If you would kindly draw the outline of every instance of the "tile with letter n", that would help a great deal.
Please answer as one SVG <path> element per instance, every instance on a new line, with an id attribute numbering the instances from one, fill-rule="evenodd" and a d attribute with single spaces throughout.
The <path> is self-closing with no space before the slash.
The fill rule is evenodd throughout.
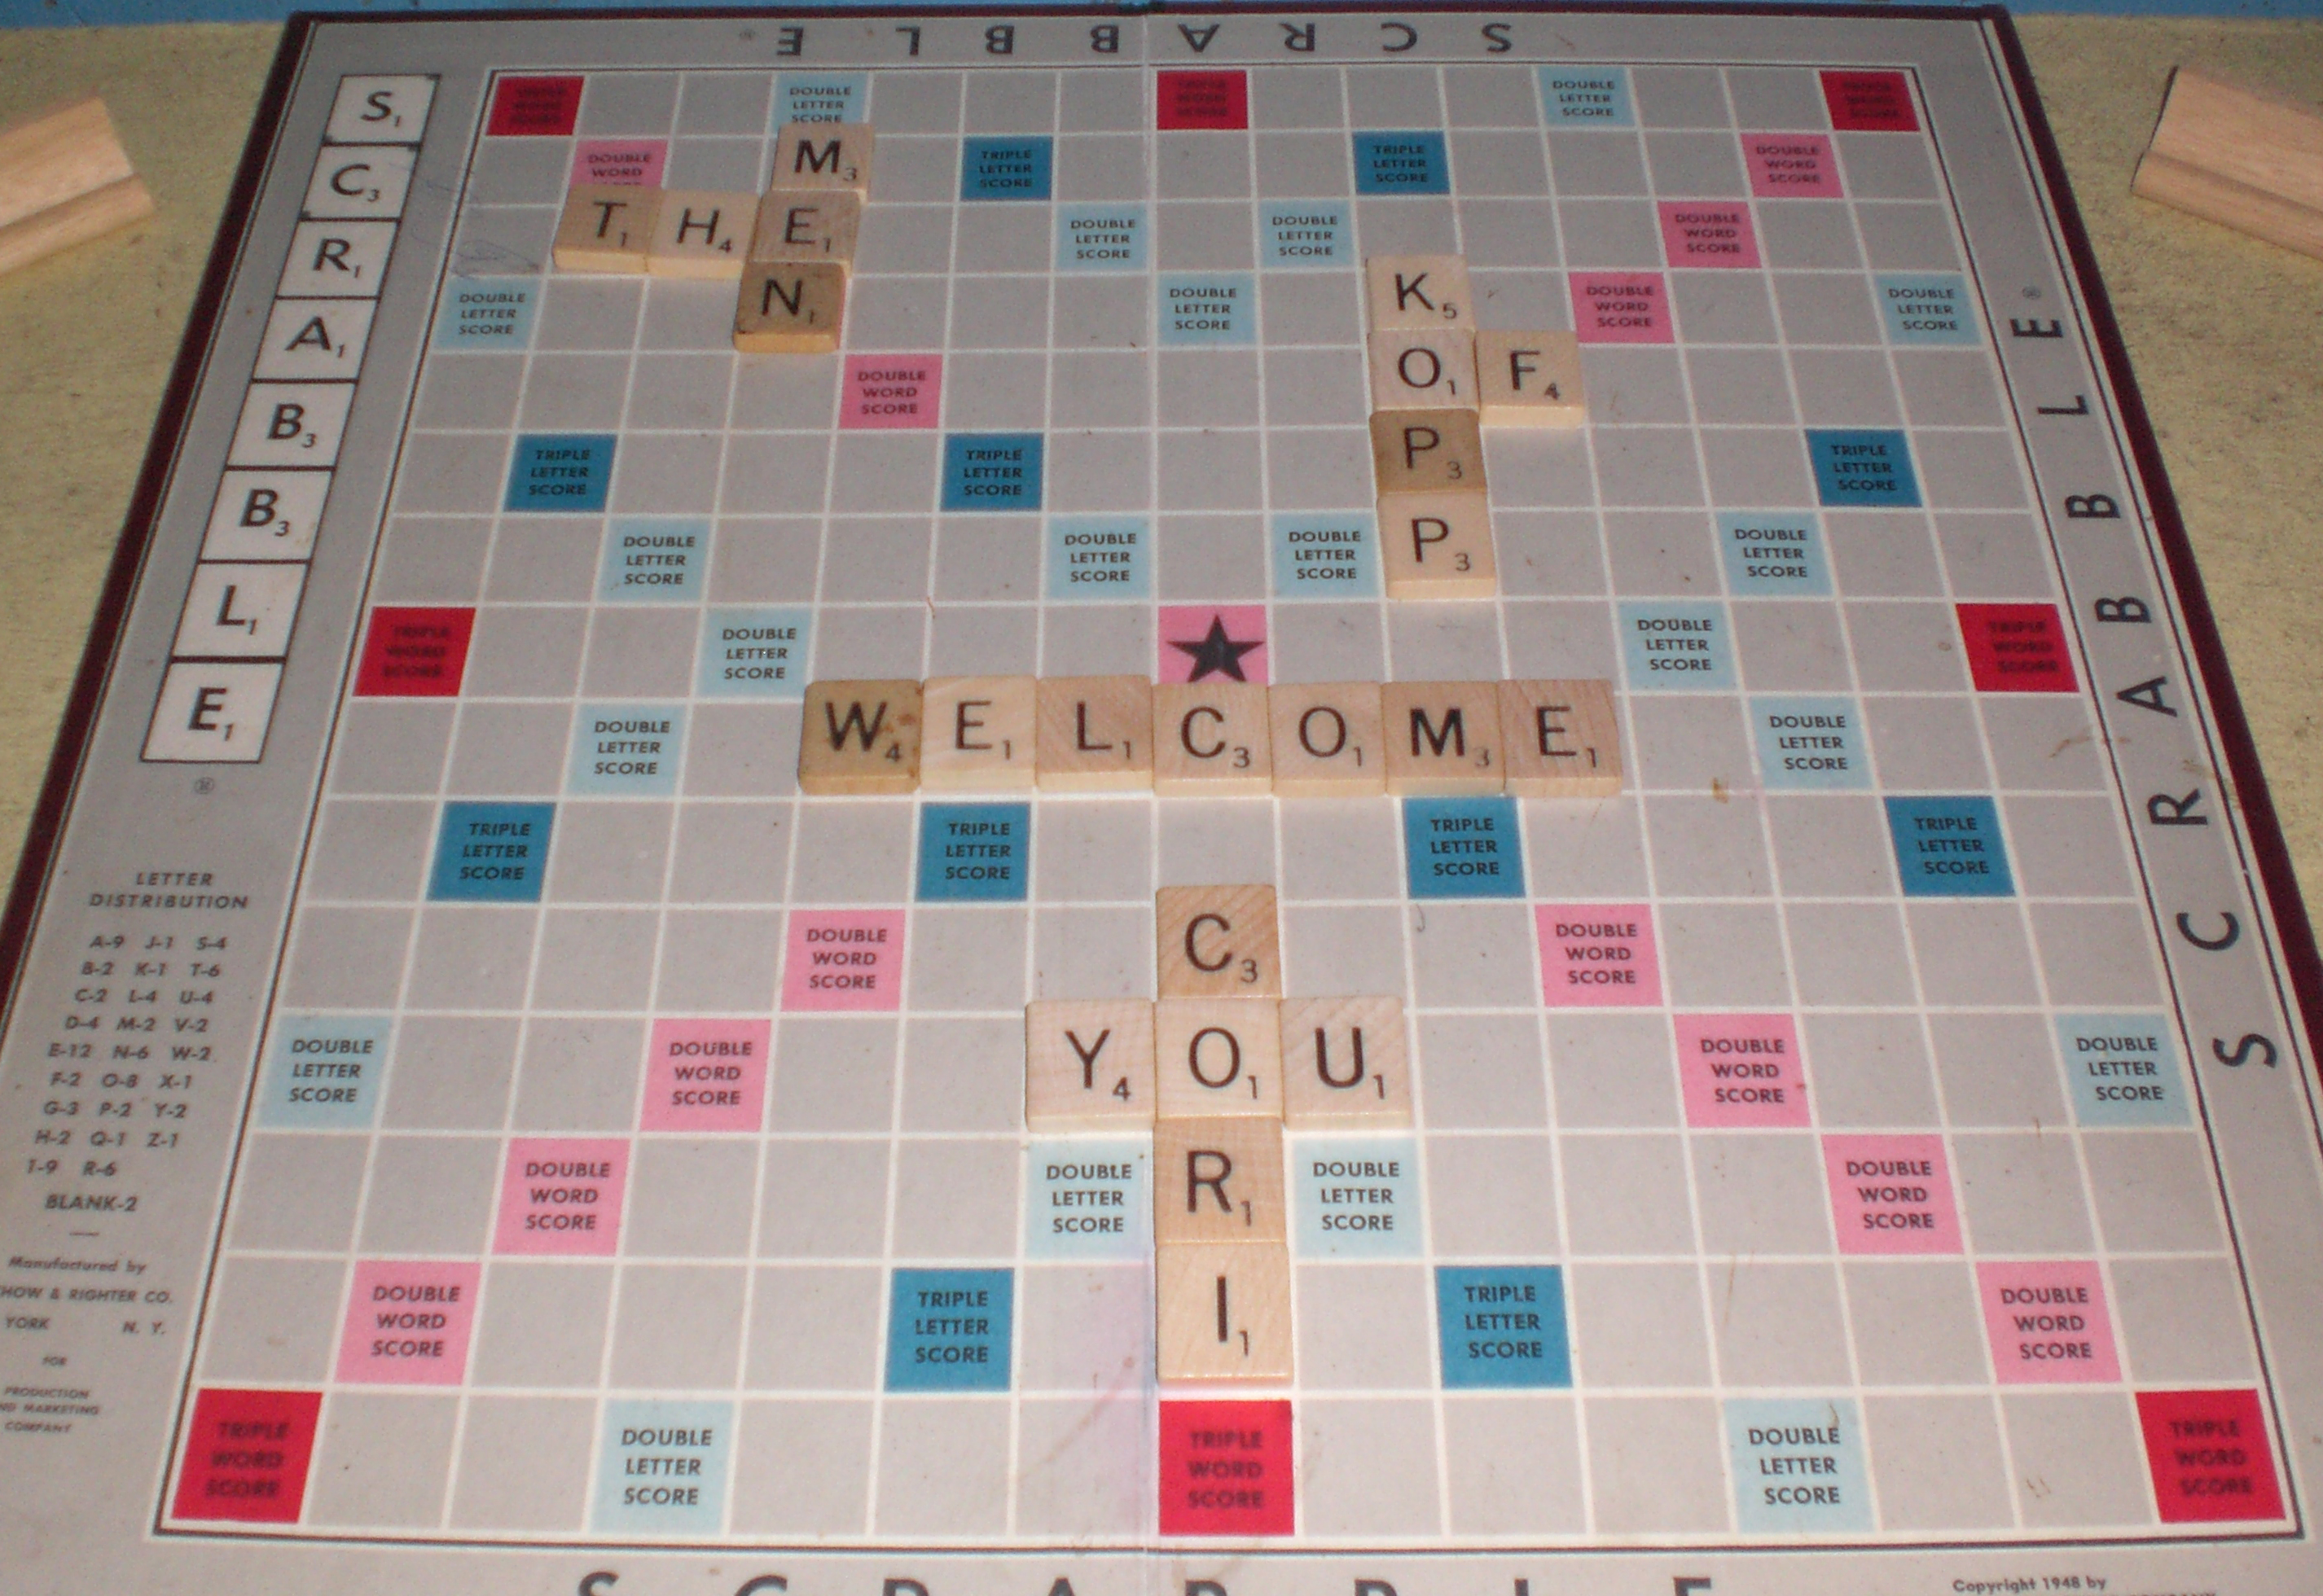
<path id="1" fill-rule="evenodd" d="M 945 436 L 941 486 L 941 509 L 945 511 L 1037 511 L 1042 505 L 1043 437 L 1038 434 L 950 434 Z"/>
<path id="2" fill-rule="evenodd" d="M 1005 1391 L 1011 1385 L 1014 1271 L 1004 1269 L 898 1269 L 892 1275 L 885 1385 L 889 1391 Z"/>
<path id="3" fill-rule="evenodd" d="M 1522 897 L 1526 892 L 1518 802 L 1509 797 L 1409 798 L 1402 804 L 1409 894 L 1415 899 Z"/>
<path id="4" fill-rule="evenodd" d="M 546 803 L 452 802 L 444 806 L 427 894 L 434 901 L 532 903 L 540 900 L 556 806 Z"/>
<path id="5" fill-rule="evenodd" d="M 601 511 L 605 508 L 618 442 L 614 435 L 564 435 L 533 434 L 517 437 L 502 507 L 509 511 L 576 513 Z"/>
<path id="6" fill-rule="evenodd" d="M 2015 891 L 1994 800 L 1979 795 L 1886 798 L 1886 812 L 1905 896 L 2011 896 Z"/>
<path id="7" fill-rule="evenodd" d="M 1445 1267 L 1435 1270 L 1442 1385 L 1446 1389 L 1559 1389 L 1571 1387 L 1572 1376 L 1562 1271 L 1558 1266 Z"/>
<path id="8" fill-rule="evenodd" d="M 1024 901 L 1030 857 L 1031 809 L 1027 803 L 930 803 L 922 807 L 917 893 L 919 901 Z"/>
<path id="9" fill-rule="evenodd" d="M 750 262 L 744 272 L 738 297 L 732 342 L 738 352 L 761 353 L 805 353 L 836 350 L 844 320 L 848 268 L 838 262 L 785 263 Z"/>

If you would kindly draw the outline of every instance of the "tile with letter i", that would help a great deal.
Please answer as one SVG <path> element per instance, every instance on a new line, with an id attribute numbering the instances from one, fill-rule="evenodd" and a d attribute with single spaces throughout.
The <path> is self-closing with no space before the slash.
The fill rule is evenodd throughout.
<path id="1" fill-rule="evenodd" d="M 1253 1381 L 1288 1382 L 1293 1367 L 1290 1265 L 1288 1249 L 1279 1243 L 1255 1245 L 1169 1243 L 1155 1250 L 1156 1374 L 1161 1383 Z"/>
<path id="2" fill-rule="evenodd" d="M 1279 1006 L 1274 999 L 1164 999 L 1154 1005 L 1154 1054 L 1157 1083 L 1156 1113 L 1160 1119 L 1244 1116 L 1281 1120 L 1284 1107 Z"/>
<path id="3" fill-rule="evenodd" d="M 1014 1272 L 1009 1270 L 897 1268 L 891 1279 L 885 1385 L 889 1391 L 1005 1391 L 1012 1379 Z"/>
<path id="4" fill-rule="evenodd" d="M 1285 998 L 1280 1007 L 1285 1124 L 1290 1129 L 1388 1130 L 1412 1124 L 1412 1105 L 1405 1020 L 1400 998 L 1393 995 Z"/>
<path id="5" fill-rule="evenodd" d="M 1823 1533 L 1869 1530 L 1875 1527 L 1867 1477 L 1861 1426 L 1855 1401 L 1850 1397 L 1795 1399 L 1729 1399 L 1724 1405 L 1729 1459 L 1735 1489 L 1738 1527 L 1746 1533 Z"/>
<path id="6" fill-rule="evenodd" d="M 1155 1116 L 1154 1005 L 1143 999 L 1037 1000 L 1026 1007 L 1025 1119 L 1034 1133 L 1137 1127 L 1151 1124 Z"/>
<path id="7" fill-rule="evenodd" d="M 817 681 L 806 688 L 798 771 L 800 789 L 810 794 L 864 795 L 909 793 L 918 785 L 922 740 L 923 684 L 909 679 L 868 681 Z"/>
<path id="8" fill-rule="evenodd" d="M 1376 682 L 1276 684 L 1268 689 L 1276 793 L 1279 796 L 1365 796 L 1384 793 L 1386 779 L 1380 686 Z"/>
<path id="9" fill-rule="evenodd" d="M 1283 1243 L 1287 1240 L 1283 1133 L 1279 1121 L 1245 1116 L 1217 1119 L 1160 1119 L 1154 1130 L 1154 1240 L 1160 1245 L 1191 1243 L 1243 1244 Z"/>
<path id="10" fill-rule="evenodd" d="M 1281 997 L 1282 982 L 1276 894 L 1269 884 L 1164 887 L 1156 894 L 1157 990 L 1162 998 Z"/>

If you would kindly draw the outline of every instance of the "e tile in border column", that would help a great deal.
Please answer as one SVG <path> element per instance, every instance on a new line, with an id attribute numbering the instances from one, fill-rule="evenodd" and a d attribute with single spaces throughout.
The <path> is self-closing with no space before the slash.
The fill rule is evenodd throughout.
<path id="1" fill-rule="evenodd" d="M 1442 1386 L 1447 1390 L 1567 1389 L 1573 1384 L 1566 1304 L 1560 1266 L 1439 1267 L 1435 1271 Z"/>
<path id="2" fill-rule="evenodd" d="M 520 434 L 516 439 L 503 502 L 504 509 L 517 512 L 588 513 L 604 510 L 618 444 L 615 435 Z"/>
<path id="3" fill-rule="evenodd" d="M 920 901 L 1022 902 L 1027 899 L 1032 806 L 1020 803 L 929 803 L 922 806 L 916 897 Z"/>
<path id="4" fill-rule="evenodd" d="M 1014 1271 L 1006 1269 L 898 1269 L 892 1274 L 885 1388 L 890 1391 L 1006 1391 L 1012 1384 Z"/>
<path id="5" fill-rule="evenodd" d="M 141 757 L 147 762 L 256 763 L 262 759 L 283 667 L 280 662 L 174 661 L 166 672 Z"/>
<path id="6" fill-rule="evenodd" d="M 1043 436 L 1039 434 L 954 434 L 945 435 L 941 509 L 946 512 L 1039 511 L 1043 502 Z"/>
<path id="7" fill-rule="evenodd" d="M 1923 502 L 1905 431 L 1889 429 L 1808 429 L 1805 436 L 1817 487 L 1819 502 L 1825 507 L 1887 509 L 1919 508 Z"/>
<path id="8" fill-rule="evenodd" d="M 1166 1536 L 1288 1536 L 1297 1532 L 1293 1408 L 1290 1400 L 1164 1401 L 1159 1404 L 1158 1528 Z"/>
<path id="9" fill-rule="evenodd" d="M 541 898 L 556 807 L 551 803 L 451 802 L 445 804 L 437 837 L 428 892 L 429 900 L 441 902 L 536 903 Z"/>
<path id="10" fill-rule="evenodd" d="M 1996 805 L 1988 796 L 1887 797 L 1885 808 L 1905 897 L 2012 896 L 2015 893 Z"/>
<path id="11" fill-rule="evenodd" d="M 186 1427 L 185 1449 L 170 1516 L 179 1520 L 294 1524 L 299 1519 L 318 1423 L 321 1392 L 309 1390 L 209 1389 L 197 1392 Z"/>

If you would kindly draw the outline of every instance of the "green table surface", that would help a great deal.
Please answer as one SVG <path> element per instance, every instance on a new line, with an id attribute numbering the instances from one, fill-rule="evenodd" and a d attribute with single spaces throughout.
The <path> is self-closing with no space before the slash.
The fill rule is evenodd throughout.
<path id="1" fill-rule="evenodd" d="M 2158 434 L 2304 889 L 2323 902 L 2323 728 L 2315 690 L 2323 674 L 2323 264 L 2131 197 L 2128 180 L 2154 122 L 2169 69 L 2181 62 L 2323 104 L 2323 23 L 2041 16 L 2018 23 Z M 0 120 L 82 92 L 101 94 L 159 207 L 147 223 L 0 279 L 0 843 L 14 869 L 167 378 L 280 30 L 271 24 L 0 32 Z"/>

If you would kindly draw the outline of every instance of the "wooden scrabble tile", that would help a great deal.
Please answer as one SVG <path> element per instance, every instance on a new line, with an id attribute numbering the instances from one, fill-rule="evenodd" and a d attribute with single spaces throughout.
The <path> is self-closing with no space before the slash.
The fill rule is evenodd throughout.
<path id="1" fill-rule="evenodd" d="M 1280 1121 L 1246 1117 L 1205 1120 L 1159 1120 L 1154 1128 L 1154 1221 L 1157 1246 L 1181 1243 L 1280 1243 L 1287 1240 L 1282 1131 Z"/>
<path id="2" fill-rule="evenodd" d="M 1272 885 L 1256 884 L 1167 887 L 1156 894 L 1157 992 L 1161 997 L 1279 997 L 1282 992 L 1276 894 Z"/>
<path id="3" fill-rule="evenodd" d="M 1421 331 L 1372 332 L 1367 341 L 1372 401 L 1373 409 L 1477 408 L 1476 336 L 1465 327 Z"/>
<path id="4" fill-rule="evenodd" d="M 746 265 L 738 298 L 733 343 L 737 350 L 748 353 L 822 353 L 836 349 L 841 334 L 847 288 L 847 268 L 834 263 L 795 264 L 762 262 Z"/>
<path id="5" fill-rule="evenodd" d="M 1504 681 L 1499 684 L 1502 734 L 1507 754 L 1506 788 L 1510 793 L 1533 797 L 1602 797 L 1619 794 L 1623 785 L 1623 766 L 1611 683 L 1601 679 Z"/>
<path id="6" fill-rule="evenodd" d="M 1155 744 L 1154 789 L 1159 793 L 1188 795 L 1263 795 L 1272 790 L 1272 766 L 1267 687 L 1257 683 L 1207 680 L 1198 683 L 1164 683 L 1152 689 Z"/>
<path id="7" fill-rule="evenodd" d="M 875 128 L 868 124 L 786 123 L 778 134 L 770 188 L 780 189 L 821 188 L 868 192 L 876 141 Z"/>
<path id="8" fill-rule="evenodd" d="M 1497 684 L 1491 682 L 1386 683 L 1382 690 L 1387 761 L 1387 786 L 1391 793 L 1409 796 L 1478 795 L 1501 793 L 1504 786 L 1505 765 Z"/>
<path id="9" fill-rule="evenodd" d="M 922 742 L 923 693 L 920 682 L 906 680 L 827 681 L 813 682 L 805 691 L 798 775 L 800 789 L 811 794 L 886 794 L 911 793 L 918 784 Z"/>
<path id="10" fill-rule="evenodd" d="M 9 271 L 147 216 L 155 208 L 149 190 L 136 175 L 101 100 L 92 96 L 26 114 L 0 124 L 0 272 Z"/>
<path id="11" fill-rule="evenodd" d="M 553 262 L 561 271 L 643 274 L 647 269 L 647 252 L 658 206 L 658 189 L 606 185 L 575 185 L 568 190 L 553 245 Z"/>
<path id="12" fill-rule="evenodd" d="M 1366 259 L 1364 266 L 1369 330 L 1375 332 L 1474 326 L 1474 320 L 1465 260 L 1457 256 L 1386 256 Z"/>
<path id="13" fill-rule="evenodd" d="M 1153 1005 L 1153 1043 L 1157 1086 L 1156 1115 L 1163 1119 L 1247 1116 L 1281 1119 L 1284 1105 L 1280 1019 L 1275 999 L 1229 998 L 1226 999 L 1165 999 Z"/>
<path id="14" fill-rule="evenodd" d="M 1568 427 L 1581 426 L 1587 419 L 1578 342 L 1574 333 L 1559 331 L 1520 332 L 1489 330 L 1475 335 L 1475 361 L 1482 423 L 1486 426 Z"/>
<path id="15" fill-rule="evenodd" d="M 1486 496 L 1474 492 L 1384 493 L 1377 503 L 1384 582 L 1391 600 L 1489 597 L 1498 591 L 1496 556 Z"/>
<path id="16" fill-rule="evenodd" d="M 921 784 L 931 791 L 980 792 L 1028 791 L 1035 785 L 1037 683 L 1033 676 L 941 676 L 926 682 L 923 695 L 925 722 L 921 756 Z"/>
<path id="17" fill-rule="evenodd" d="M 1378 683 L 1327 683 L 1272 685 L 1268 690 L 1275 766 L 1274 791 L 1290 797 L 1358 797 L 1385 792 L 1385 768 Z"/>
<path id="18" fill-rule="evenodd" d="M 1027 1126 L 1035 1131 L 1114 1129 L 1134 1130 L 1151 1124 L 1155 1114 L 1153 1005 L 1143 1000 L 1041 1000 L 1027 1005 L 1025 1020 L 1026 1055 L 1025 1112 Z"/>
<path id="19" fill-rule="evenodd" d="M 1130 791 L 1150 789 L 1153 782 L 1152 685 L 1144 676 L 1119 676 L 1042 678 L 1037 689 L 1036 780 L 1042 791 Z"/>
<path id="20" fill-rule="evenodd" d="M 1369 417 L 1378 495 L 1409 492 L 1486 492 L 1486 482 L 1482 441 L 1475 413 L 1463 410 L 1378 410 Z"/>
<path id="21" fill-rule="evenodd" d="M 1156 1255 L 1157 1379 L 1163 1383 L 1228 1381 L 1289 1382 L 1293 1370 L 1290 1258 L 1286 1245 L 1177 1244 L 1160 1246 Z"/>
<path id="22" fill-rule="evenodd" d="M 860 221 L 861 197 L 850 189 L 775 189 L 759 198 L 748 254 L 749 261 L 850 263 L 855 253 Z"/>
<path id="23" fill-rule="evenodd" d="M 1294 1129 L 1382 1128 L 1409 1125 L 1413 1120 L 1405 1024 L 1400 999 L 1393 995 L 1285 999 L 1280 1009 L 1287 1126 Z"/>
<path id="24" fill-rule="evenodd" d="M 652 275 L 692 279 L 738 279 L 742 273 L 758 206 L 758 195 L 698 190 L 663 190 L 649 236 L 647 268 Z"/>

